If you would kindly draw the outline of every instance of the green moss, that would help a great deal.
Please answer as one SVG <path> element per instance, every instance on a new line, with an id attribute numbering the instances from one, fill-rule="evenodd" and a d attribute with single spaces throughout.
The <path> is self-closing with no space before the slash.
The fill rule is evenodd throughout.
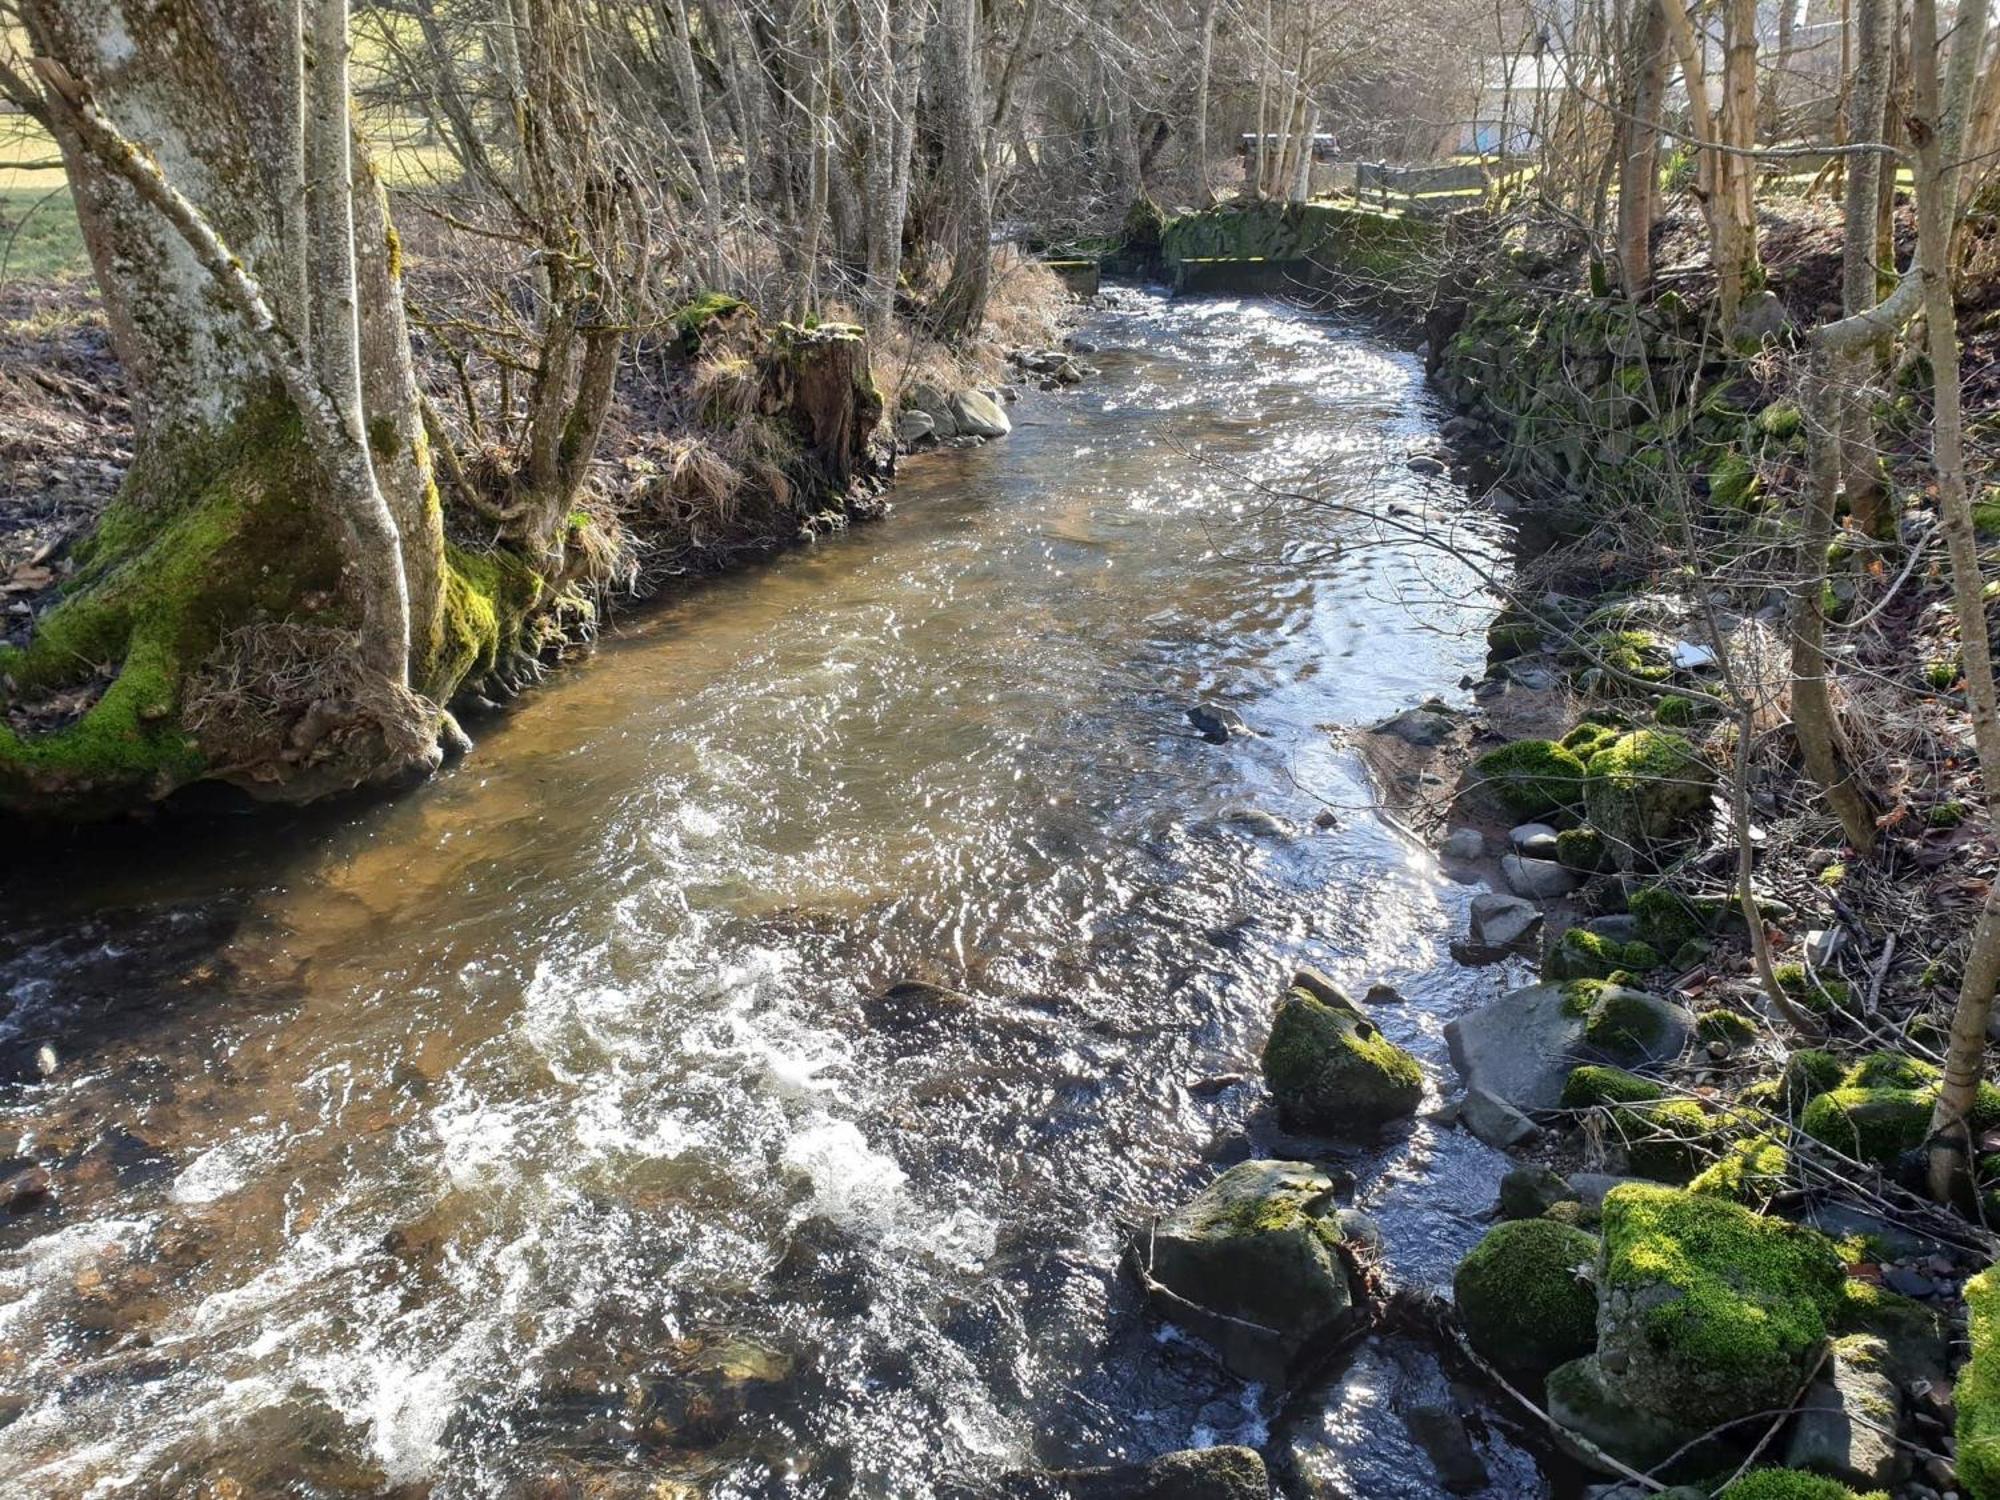
<path id="1" fill-rule="evenodd" d="M 1262 1057 L 1263 1076 L 1287 1119 L 1307 1129 L 1336 1129 L 1372 1125 L 1409 1114 L 1422 1099 L 1423 1074 L 1415 1058 L 1391 1042 L 1357 1010 L 1328 1003 L 1304 988 L 1294 987 L 1279 1009 Z"/>
<path id="2" fill-rule="evenodd" d="M 1623 677 L 1646 682 L 1660 682 L 1671 676 L 1671 667 L 1664 644 L 1653 632 L 1630 629 L 1605 633 L 1594 642 L 1596 658 L 1606 667 Z"/>
<path id="3" fill-rule="evenodd" d="M 1606 987 L 1606 980 L 1592 978 L 1579 978 L 1564 983 L 1562 989 L 1562 1007 L 1565 1014 L 1576 1016 L 1587 1016 L 1596 1003 Z"/>
<path id="4" fill-rule="evenodd" d="M 1781 442 L 1788 442 L 1801 434 L 1803 427 L 1803 416 L 1799 406 L 1789 401 L 1780 401 L 1767 407 L 1757 416 L 1756 425 L 1765 436 Z"/>
<path id="5" fill-rule="evenodd" d="M 1789 1053 L 1782 1077 L 1781 1098 L 1786 1109 L 1796 1112 L 1814 1097 L 1840 1087 L 1844 1070 L 1839 1060 L 1830 1053 L 1819 1049 L 1800 1049 Z"/>
<path id="6" fill-rule="evenodd" d="M 1846 878 L 1849 870 L 1845 863 L 1836 861 L 1824 867 L 1818 877 L 1818 883 L 1823 887 L 1829 889 L 1837 889 Z"/>
<path id="7" fill-rule="evenodd" d="M 1774 966 L 1773 975 L 1785 996 L 1807 1010 L 1822 1014 L 1848 1007 L 1851 997 L 1850 986 L 1843 980 L 1810 975 L 1801 963 L 1788 962 Z"/>
<path id="8" fill-rule="evenodd" d="M 1655 1101 L 1664 1097 L 1665 1091 L 1660 1084 L 1613 1067 L 1586 1064 L 1572 1070 L 1565 1082 L 1560 1101 L 1563 1108 L 1577 1109 L 1605 1105 L 1626 1104 Z"/>
<path id="9" fill-rule="evenodd" d="M 1698 1173 L 1689 1183 L 1689 1192 L 1725 1197 L 1735 1202 L 1758 1206 L 1765 1204 L 1786 1187 L 1790 1156 L 1783 1144 L 1770 1136 L 1754 1136 L 1734 1141 L 1720 1158 Z"/>
<path id="10" fill-rule="evenodd" d="M 1714 463 L 1709 472 L 1709 492 L 1711 500 L 1720 507 L 1738 510 L 1750 509 L 1761 494 L 1761 480 L 1755 467 L 1743 454 L 1729 449 Z"/>
<path id="11" fill-rule="evenodd" d="M 1714 777 L 1712 770 L 1687 738 L 1665 729 L 1634 730 L 1594 753 L 1588 762 L 1584 799 L 1589 821 L 1617 846 L 1640 849 L 1685 835 L 1707 817 Z"/>
<path id="12" fill-rule="evenodd" d="M 1931 827 L 1943 829 L 1958 827 L 1964 822 L 1968 814 L 1968 808 L 1964 802 L 1955 799 L 1932 805 L 1927 815 L 1927 821 Z"/>
<path id="13" fill-rule="evenodd" d="M 1565 868 L 1578 873 L 1588 874 L 1602 872 L 1609 864 L 1609 853 L 1602 838 L 1594 829 L 1580 827 L 1560 831 L 1557 836 L 1557 861 Z"/>
<path id="14" fill-rule="evenodd" d="M 448 694 L 462 685 L 475 685 L 519 645 L 522 627 L 545 597 L 544 580 L 517 554 L 507 550 L 475 551 L 447 543 L 443 623 L 438 651 L 426 676 L 439 692 Z"/>
<path id="15" fill-rule="evenodd" d="M 1806 1105 L 1799 1124 L 1806 1134 L 1858 1160 L 1890 1165 L 1927 1138 L 1932 1108 L 1931 1102 L 1922 1092 L 1895 1088 L 1872 1089 L 1843 1087 L 1816 1096 Z"/>
<path id="16" fill-rule="evenodd" d="M 1708 900 L 1697 901 L 1663 885 L 1647 885 L 1633 891 L 1627 899 L 1628 912 L 1636 919 L 1641 937 L 1661 952 L 1673 951 L 1689 940 L 1705 936 L 1712 931 L 1722 909 L 1719 902 Z"/>
<path id="17" fill-rule="evenodd" d="M 735 314 L 746 305 L 738 298 L 720 292 L 708 291 L 699 294 L 669 315 L 668 321 L 677 331 L 683 350 L 690 355 L 699 352 L 709 324 L 714 320 Z"/>
<path id="18" fill-rule="evenodd" d="M 1937 1083 L 1940 1077 L 1939 1069 L 1927 1062 L 1898 1053 L 1878 1052 L 1865 1057 L 1848 1070 L 1841 1080 L 1841 1087 L 1864 1089 L 1896 1088 L 1916 1090 Z"/>
<path id="19" fill-rule="evenodd" d="M 1707 1159 L 1707 1150 L 1726 1122 L 1694 1100 L 1681 1098 L 1615 1110 L 1611 1120 L 1624 1145 L 1628 1166 L 1634 1175 L 1662 1182 L 1684 1182 L 1702 1168 Z"/>
<path id="20" fill-rule="evenodd" d="M 1558 743 L 1575 753 L 1580 760 L 1586 762 L 1595 751 L 1614 742 L 1623 731 L 1622 727 L 1592 719 L 1586 719 L 1567 732 Z"/>
<path id="21" fill-rule="evenodd" d="M 340 553 L 308 502 L 320 483 L 290 404 L 274 397 L 252 406 L 222 435 L 159 447 L 133 468 L 93 535 L 77 549 L 78 570 L 23 649 L 0 651 L 0 673 L 9 703 L 25 703 L 90 682 L 102 668 L 117 674 L 89 711 L 68 727 L 27 738 L 0 724 L 0 802 L 42 812 L 52 799 L 81 812 L 146 798 L 193 778 L 202 768 L 201 752 L 179 722 L 184 682 L 228 630 L 264 620 L 294 618 L 310 596 L 330 601 L 314 623 L 340 624 Z"/>
<path id="22" fill-rule="evenodd" d="M 1606 1320 L 1599 1358 L 1622 1357 L 1621 1387 L 1643 1408 L 1704 1426 L 1789 1403 L 1810 1363 L 1823 1347 L 1840 1306 L 1845 1271 L 1833 1244 L 1815 1231 L 1754 1213 L 1721 1197 L 1630 1183 L 1613 1189 L 1605 1198 L 1602 1291 L 1617 1311 Z"/>
<path id="23" fill-rule="evenodd" d="M 1522 740 L 1481 755 L 1475 766 L 1478 774 L 1511 813 L 1524 818 L 1538 818 L 1558 813 L 1580 800 L 1584 781 L 1584 764 L 1574 753 L 1548 740 Z"/>
<path id="24" fill-rule="evenodd" d="M 1960 1373 L 1954 1392 L 1957 1411 L 1957 1467 L 1960 1489 L 1972 1500 L 2000 1500 L 2000 1269 L 1989 1268 L 1964 1284 L 1971 1358 Z"/>
<path id="25" fill-rule="evenodd" d="M 1657 1053 L 1665 1041 L 1669 1025 L 1650 996 L 1621 988 L 1608 988 L 1600 997 L 1586 1021 L 1583 1040 L 1590 1048 L 1607 1055 L 1640 1058 Z M 1643 944 L 1626 944 L 1623 951 L 1628 955 Z M 1658 967 L 1656 955 L 1653 963 L 1643 967 Z"/>
<path id="26" fill-rule="evenodd" d="M 1717 1500 L 1887 1500 L 1886 1492 L 1876 1491 L 1861 1495 L 1838 1481 L 1802 1470 L 1778 1468 L 1760 1468 L 1749 1472 L 1722 1491 Z"/>
<path id="27" fill-rule="evenodd" d="M 1707 1011 L 1697 1019 L 1696 1036 L 1705 1041 L 1720 1041 L 1732 1047 L 1741 1047 L 1758 1037 L 1759 1029 L 1755 1021 L 1739 1012 L 1724 1008 Z"/>
<path id="28" fill-rule="evenodd" d="M 1657 701 L 1654 708 L 1654 718 L 1656 723 L 1663 726 L 1686 727 L 1695 721 L 1698 709 L 1694 700 L 1679 694 L 1666 694 Z"/>
<path id="29" fill-rule="evenodd" d="M 1542 631 L 1538 625 L 1526 619 L 1504 617 L 1490 626 L 1487 633 L 1488 655 L 1490 661 L 1503 662 L 1540 650 L 1542 643 Z"/>
<path id="30" fill-rule="evenodd" d="M 1545 1370 L 1590 1351 L 1595 1342 L 1597 1303 L 1589 1272 L 1597 1257 L 1598 1241 L 1584 1232 L 1547 1218 L 1509 1221 L 1493 1228 L 1459 1265 L 1454 1277 L 1454 1296 L 1460 1321 L 1472 1346 L 1494 1362 L 1515 1369 Z"/>
<path id="31" fill-rule="evenodd" d="M 1571 927 L 1564 932 L 1551 950 L 1545 968 L 1547 976 L 1554 979 L 1609 979 L 1621 973 L 1643 973 L 1659 967 L 1662 961 L 1657 951 L 1644 942 L 1622 943 L 1581 927 Z"/>

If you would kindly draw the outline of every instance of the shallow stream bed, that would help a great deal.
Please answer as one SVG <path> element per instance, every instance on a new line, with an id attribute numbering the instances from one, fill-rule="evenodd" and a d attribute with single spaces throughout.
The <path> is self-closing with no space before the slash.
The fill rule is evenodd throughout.
<path id="1" fill-rule="evenodd" d="M 1482 595 L 1467 572 L 1291 492 L 1363 505 L 1454 508 L 1462 498 L 1402 463 L 1438 417 L 1415 360 L 1366 331 L 1259 301 L 1170 302 L 1137 293 L 1086 327 L 1104 375 L 1076 393 L 1027 396 L 1007 441 L 907 460 L 888 520 L 619 622 L 587 664 L 554 675 L 436 782 L 390 802 L 238 818 L 59 857 L 18 858 L 0 891 L 0 1152 L 51 1168 L 55 1199 L 0 1226 L 0 1495 L 643 1495 L 919 1497 L 1020 1464 L 1101 1462 L 1227 1439 L 1297 1451 L 1302 1485 L 1383 1500 L 1443 1493 L 1392 1407 L 1468 1401 L 1420 1348 L 1378 1345 L 1335 1391 L 1281 1410 L 1147 1316 L 1118 1262 L 1132 1230 L 1271 1138 L 1255 1057 L 1287 974 L 1300 961 L 1407 996 L 1377 1018 L 1450 1089 L 1441 1026 L 1508 980 L 1445 959 L 1467 897 L 1379 817 L 1340 733 L 1452 687 L 1481 663 Z M 1480 1232 L 1504 1159 L 1421 1121 L 1350 1160 L 1400 1280 L 1439 1283 Z M 1547 1494 L 1546 1482 L 1498 1423 L 1474 1423 L 1495 1496 Z M 1202 699 L 1237 707 L 1258 737 L 1207 744 L 1184 715 Z M 913 1012 L 874 999 L 900 978 L 931 979 L 971 998 Z"/>

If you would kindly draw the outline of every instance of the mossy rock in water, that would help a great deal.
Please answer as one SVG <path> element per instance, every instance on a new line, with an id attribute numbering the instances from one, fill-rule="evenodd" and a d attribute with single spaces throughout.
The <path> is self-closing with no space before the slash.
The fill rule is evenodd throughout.
<path id="1" fill-rule="evenodd" d="M 1709 1158 L 1709 1147 L 1727 1122 L 1692 1099 L 1679 1098 L 1615 1109 L 1612 1115 L 1613 1128 L 1624 1144 L 1627 1165 L 1633 1175 L 1661 1182 L 1685 1182 L 1700 1171 Z"/>
<path id="2" fill-rule="evenodd" d="M 1423 1074 L 1413 1056 L 1390 1042 L 1350 999 L 1321 977 L 1301 973 L 1279 1008 L 1262 1060 L 1264 1077 L 1287 1123 L 1297 1129 L 1338 1133 L 1369 1128 L 1413 1114 L 1423 1096 Z"/>
<path id="3" fill-rule="evenodd" d="M 1714 783 L 1713 770 L 1686 737 L 1661 728 L 1631 731 L 1589 757 L 1583 797 L 1590 824 L 1598 828 L 1623 858 L 1626 850 L 1638 852 L 1687 836 L 1707 817 Z"/>
<path id="4" fill-rule="evenodd" d="M 1971 1500 L 2000 1500 L 2000 1268 L 1990 1267 L 1964 1284 L 1971 1358 L 1960 1373 L 1954 1392 L 1957 1411 L 1957 1472 L 1960 1488 Z"/>
<path id="5" fill-rule="evenodd" d="M 1563 932 L 1552 945 L 1544 964 L 1544 976 L 1559 980 L 1605 980 L 1618 973 L 1643 973 L 1659 967 L 1661 960 L 1657 951 L 1644 942 L 1620 942 L 1582 927 L 1571 927 Z"/>
<path id="6" fill-rule="evenodd" d="M 1665 1090 L 1661 1084 L 1614 1067 L 1587 1065 L 1572 1070 L 1564 1087 L 1561 1100 L 1562 1107 L 1574 1109 L 1655 1101 L 1664 1098 Z"/>
<path id="7" fill-rule="evenodd" d="M 1211 1343 L 1233 1374 L 1282 1388 L 1318 1355 L 1366 1318 L 1358 1306 L 1332 1179 L 1307 1165 L 1276 1161 L 1248 1161 L 1230 1168 L 1187 1204 L 1162 1219 L 1134 1245 L 1140 1264 L 1163 1291 L 1151 1293 L 1159 1313 Z"/>
<path id="8" fill-rule="evenodd" d="M 1575 753 L 1549 740 L 1521 740 L 1483 754 L 1475 764 L 1475 771 L 1510 813 L 1523 818 L 1537 819 L 1558 814 L 1578 803 L 1584 794 L 1585 764 Z"/>
<path id="9" fill-rule="evenodd" d="M 1514 1369 L 1544 1371 L 1590 1351 L 1596 1339 L 1597 1298 L 1589 1276 L 1598 1252 L 1597 1241 L 1587 1233 L 1547 1219 L 1523 1219 L 1496 1225 L 1460 1263 L 1453 1279 L 1459 1319 L 1473 1348 L 1497 1364 Z"/>
<path id="10" fill-rule="evenodd" d="M 1786 1147 L 1772 1136 L 1760 1135 L 1733 1141 L 1721 1157 L 1706 1167 L 1689 1182 L 1689 1192 L 1718 1196 L 1754 1207 L 1766 1205 L 1787 1186 L 1790 1158 Z"/>
<path id="11" fill-rule="evenodd" d="M 1502 663 L 1542 649 L 1543 637 L 1542 626 L 1524 616 L 1510 612 L 1494 622 L 1487 631 L 1488 663 Z"/>
<path id="12" fill-rule="evenodd" d="M 1749 1472 L 1722 1491 L 1716 1500 L 1889 1500 L 1884 1491 L 1858 1493 L 1836 1480 L 1802 1470 L 1783 1468 L 1762 1468 Z"/>
<path id="13" fill-rule="evenodd" d="M 1598 1357 L 1614 1391 L 1640 1410 L 1700 1429 L 1787 1406 L 1824 1348 L 1841 1305 L 1845 1271 L 1834 1243 L 1814 1230 L 1758 1214 L 1721 1197 L 1641 1184 L 1625 1184 L 1607 1194 L 1603 1214 Z"/>

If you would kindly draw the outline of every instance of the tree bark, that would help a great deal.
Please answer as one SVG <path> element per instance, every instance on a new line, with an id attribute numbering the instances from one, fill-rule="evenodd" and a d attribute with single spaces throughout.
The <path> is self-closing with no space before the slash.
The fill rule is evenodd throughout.
<path id="1" fill-rule="evenodd" d="M 1650 292 L 1652 279 L 1651 239 L 1657 203 L 1659 123 L 1669 64 L 1666 22 L 1661 5 L 1675 0 L 1640 0 L 1633 23 L 1630 51 L 1631 83 L 1628 112 L 1620 123 L 1617 238 L 1621 286 L 1630 298 L 1641 299 Z"/>
<path id="2" fill-rule="evenodd" d="M 978 46 L 978 7 L 974 0 L 942 0 L 934 33 L 934 95 L 943 147 L 943 168 L 951 195 L 948 210 L 952 257 L 949 279 L 932 312 L 931 323 L 940 336 L 957 339 L 977 329 L 983 321 L 990 287 L 992 222 L 987 172 L 982 143 L 985 114 Z"/>

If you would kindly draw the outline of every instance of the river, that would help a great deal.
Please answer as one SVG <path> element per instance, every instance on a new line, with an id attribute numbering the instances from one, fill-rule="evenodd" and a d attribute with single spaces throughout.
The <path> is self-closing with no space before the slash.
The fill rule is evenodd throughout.
<path id="1" fill-rule="evenodd" d="M 1379 1499 L 1442 1493 L 1390 1410 L 1390 1387 L 1447 1379 L 1422 1352 L 1388 1343 L 1363 1355 L 1393 1375 L 1282 1409 L 1148 1317 L 1117 1262 L 1134 1227 L 1270 1137 L 1255 1058 L 1287 972 L 1301 961 L 1406 994 L 1377 1018 L 1449 1088 L 1441 1026 L 1508 980 L 1445 959 L 1468 895 L 1379 817 L 1341 735 L 1480 670 L 1481 593 L 1464 569 L 1287 492 L 1450 512 L 1463 498 L 1402 464 L 1439 416 L 1416 359 L 1367 330 L 1263 301 L 1180 302 L 1134 292 L 1084 327 L 1103 375 L 1075 393 L 1026 396 L 1009 440 L 905 461 L 889 519 L 615 621 L 592 658 L 528 695 L 442 777 L 394 800 L 191 822 L 66 853 L 18 853 L 0 889 L 0 1151 L 51 1169 L 54 1201 L 0 1223 L 0 1485 L 6 1495 L 929 1496 L 1018 1464 L 1100 1462 L 1226 1439 L 1297 1448 L 1307 1477 Z M 1352 1155 L 1360 1204 L 1382 1219 L 1398 1279 L 1440 1283 L 1480 1232 L 1504 1158 L 1422 1121 Z M 1498 1421 L 1474 1421 L 1496 1497 L 1547 1493 L 1532 1461 Z M 1234 705 L 1259 735 L 1209 745 L 1184 717 L 1202 699 Z M 873 998 L 907 977 L 948 984 L 970 1003 L 911 1011 Z"/>

